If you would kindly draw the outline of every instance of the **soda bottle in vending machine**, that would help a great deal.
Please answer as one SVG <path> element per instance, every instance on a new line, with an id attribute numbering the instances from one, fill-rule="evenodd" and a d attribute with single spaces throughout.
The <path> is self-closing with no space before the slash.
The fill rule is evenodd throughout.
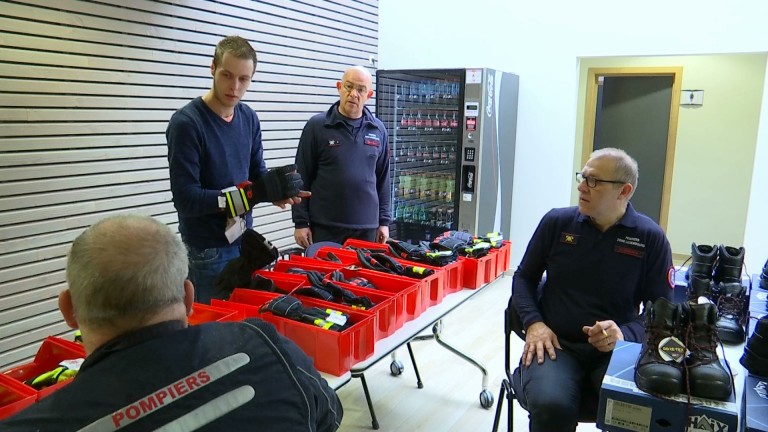
<path id="1" fill-rule="evenodd" d="M 440 123 L 439 112 L 435 111 L 434 114 L 434 116 L 432 120 L 432 125 L 433 129 L 439 129 L 440 125 Z"/>
<path id="2" fill-rule="evenodd" d="M 450 123 L 450 127 L 453 129 L 458 128 L 458 123 L 457 114 L 454 110 Z"/>
<path id="3" fill-rule="evenodd" d="M 412 144 L 408 142 L 407 149 L 407 155 L 406 162 L 415 162 L 416 160 L 416 150 Z"/>
<path id="4" fill-rule="evenodd" d="M 448 112 L 444 111 L 442 116 L 440 119 L 440 126 L 442 131 L 446 131 L 450 126 L 450 121 L 448 118 Z"/>

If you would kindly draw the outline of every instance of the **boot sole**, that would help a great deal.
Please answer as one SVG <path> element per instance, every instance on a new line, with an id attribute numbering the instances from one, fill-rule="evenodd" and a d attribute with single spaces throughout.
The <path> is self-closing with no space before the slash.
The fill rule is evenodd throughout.
<path id="1" fill-rule="evenodd" d="M 742 326 L 741 331 L 734 331 L 727 329 L 718 328 L 717 330 L 718 336 L 722 342 L 726 343 L 735 344 L 740 344 L 744 342 L 746 338 L 746 333 L 744 332 Z"/>

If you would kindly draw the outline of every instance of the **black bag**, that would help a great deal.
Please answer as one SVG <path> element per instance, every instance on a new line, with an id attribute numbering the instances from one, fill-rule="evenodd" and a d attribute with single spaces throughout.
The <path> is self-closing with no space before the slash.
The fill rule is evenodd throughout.
<path id="1" fill-rule="evenodd" d="M 253 229 L 248 229 L 243 234 L 240 246 L 240 256 L 229 262 L 218 276 L 215 285 L 215 292 L 213 298 L 222 299 L 228 299 L 235 287 L 240 287 L 247 288 L 251 286 L 253 272 L 265 268 L 278 259 L 279 253 L 276 247 L 271 244 L 267 239 Z"/>

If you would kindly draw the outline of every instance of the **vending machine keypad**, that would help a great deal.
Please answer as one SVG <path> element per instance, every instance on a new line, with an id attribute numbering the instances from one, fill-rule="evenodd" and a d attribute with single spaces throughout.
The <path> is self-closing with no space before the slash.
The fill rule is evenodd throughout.
<path id="1" fill-rule="evenodd" d="M 469 162 L 474 162 L 475 160 L 475 149 L 473 148 L 465 148 L 464 161 Z"/>

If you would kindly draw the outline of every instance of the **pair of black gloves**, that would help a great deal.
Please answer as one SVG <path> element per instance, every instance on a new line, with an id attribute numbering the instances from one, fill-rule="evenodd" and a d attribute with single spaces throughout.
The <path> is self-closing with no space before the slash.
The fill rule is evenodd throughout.
<path id="1" fill-rule="evenodd" d="M 303 186 L 302 178 L 296 171 L 296 166 L 292 164 L 268 170 L 266 174 L 252 182 L 244 181 L 233 189 L 228 190 L 223 193 L 226 200 L 226 210 L 229 216 L 233 217 L 240 216 L 248 212 L 257 204 L 263 202 L 278 202 L 290 198 L 298 196 Z"/>

